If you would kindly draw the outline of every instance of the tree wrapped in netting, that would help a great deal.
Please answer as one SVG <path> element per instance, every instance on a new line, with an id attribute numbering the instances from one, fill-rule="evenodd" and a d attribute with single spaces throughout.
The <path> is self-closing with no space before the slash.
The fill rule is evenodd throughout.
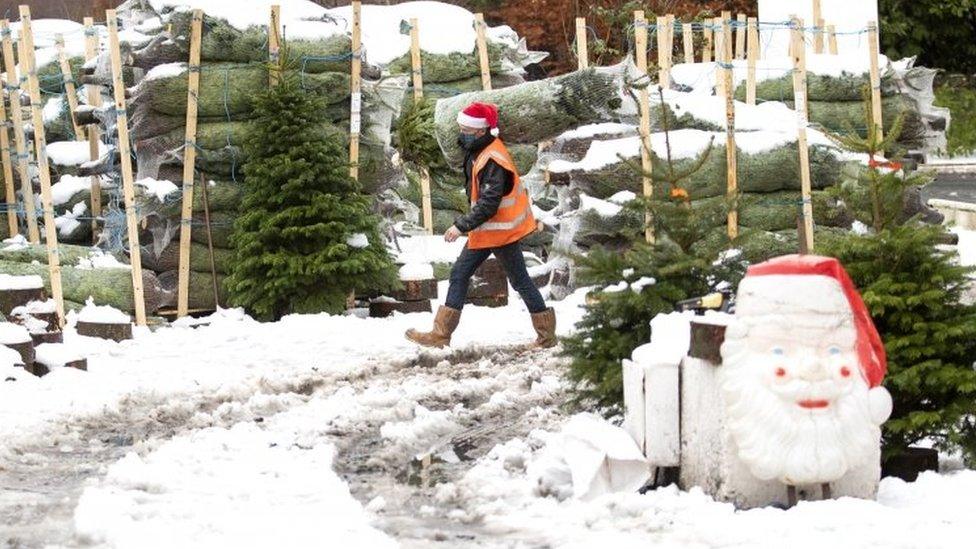
<path id="1" fill-rule="evenodd" d="M 299 78 L 291 70 L 285 70 L 278 85 L 254 96 L 255 130 L 245 141 L 248 161 L 244 168 L 245 180 L 241 216 L 237 219 L 232 240 L 236 255 L 226 285 L 231 301 L 246 308 L 262 318 L 278 318 L 288 313 L 325 311 L 336 313 L 344 310 L 347 298 L 353 290 L 389 290 L 397 285 L 396 270 L 378 232 L 379 221 L 370 213 L 370 199 L 349 175 L 348 158 L 341 140 L 325 131 L 318 120 L 324 105 L 320 97 L 303 92 Z"/>

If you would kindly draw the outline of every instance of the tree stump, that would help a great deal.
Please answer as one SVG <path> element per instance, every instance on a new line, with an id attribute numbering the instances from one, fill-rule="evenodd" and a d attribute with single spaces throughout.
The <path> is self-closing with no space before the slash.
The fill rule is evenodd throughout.
<path id="1" fill-rule="evenodd" d="M 508 305 L 508 295 L 503 295 L 499 296 L 477 297 L 467 299 L 467 303 L 476 306 L 488 307 L 493 308 L 503 307 Z"/>
<path id="2" fill-rule="evenodd" d="M 690 339 L 689 356 L 701 359 L 706 360 L 717 366 L 722 365 L 722 359 L 720 349 L 725 337 L 726 326 L 722 324 L 710 323 L 702 319 L 697 321 L 697 319 L 690 322 Z"/>
<path id="3" fill-rule="evenodd" d="M 3 345 L 14 350 L 20 354 L 22 363 L 28 368 L 32 366 L 34 362 L 35 354 L 33 340 L 21 343 L 8 343 Z"/>
<path id="4" fill-rule="evenodd" d="M 6 315 L 10 315 L 13 309 L 20 306 L 26 305 L 32 301 L 46 301 L 44 287 L 39 288 L 19 289 L 8 289 L 0 290 L 0 313 Z"/>
<path id="5" fill-rule="evenodd" d="M 110 323 L 88 322 L 78 320 L 76 326 L 77 334 L 85 336 L 113 340 L 118 342 L 132 338 L 132 327 L 131 323 Z"/>
<path id="6" fill-rule="evenodd" d="M 435 279 L 427 279 L 423 280 L 407 280 L 401 281 L 404 286 L 402 290 L 397 290 L 389 296 L 398 301 L 416 301 L 436 299 L 438 295 L 438 281 Z"/>
<path id="7" fill-rule="evenodd" d="M 420 312 L 432 312 L 431 304 L 429 300 L 415 301 L 383 301 L 374 301 L 370 302 L 369 311 L 369 316 L 375 318 L 381 318 L 390 316 L 395 312 L 407 313 Z"/>
<path id="8" fill-rule="evenodd" d="M 46 343 L 63 343 L 63 332 L 59 331 L 50 331 L 48 332 L 43 332 L 31 333 L 31 337 L 35 346 Z"/>
<path id="9" fill-rule="evenodd" d="M 472 278 L 467 295 L 467 302 L 473 304 L 486 298 L 492 298 L 492 302 L 500 302 L 503 297 L 507 305 L 508 289 L 508 281 L 503 266 L 497 258 L 491 257 L 484 262 L 475 272 Z"/>
<path id="10" fill-rule="evenodd" d="M 889 457 L 882 462 L 882 477 L 890 476 L 897 477 L 907 482 L 914 482 L 922 471 L 930 470 L 937 471 L 939 466 L 938 451 L 934 449 L 917 447 L 908 447 L 905 452 Z"/>

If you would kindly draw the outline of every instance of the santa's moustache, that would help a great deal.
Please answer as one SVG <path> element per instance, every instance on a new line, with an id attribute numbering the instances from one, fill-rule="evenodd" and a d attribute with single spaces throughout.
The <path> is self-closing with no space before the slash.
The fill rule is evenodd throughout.
<path id="1" fill-rule="evenodd" d="M 835 397 L 826 410 L 809 410 L 798 406 L 797 401 L 813 396 L 810 383 L 800 380 L 791 380 L 778 393 L 761 381 L 769 361 L 764 356 L 749 350 L 743 342 L 727 340 L 725 350 L 730 352 L 723 359 L 721 386 L 726 405 L 726 420 L 738 450 L 738 455 L 756 477 L 762 480 L 776 479 L 794 485 L 830 482 L 837 480 L 853 468 L 860 466 L 877 447 L 880 437 L 880 427 L 871 420 L 866 382 L 857 375 L 840 395 L 835 385 L 830 383 L 831 389 L 815 394 Z"/>

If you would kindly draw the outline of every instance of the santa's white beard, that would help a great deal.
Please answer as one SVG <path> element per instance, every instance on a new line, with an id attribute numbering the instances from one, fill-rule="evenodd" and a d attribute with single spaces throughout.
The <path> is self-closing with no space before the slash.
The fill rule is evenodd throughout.
<path id="1" fill-rule="evenodd" d="M 830 379 L 811 383 L 797 378 L 775 390 L 763 382 L 766 358 L 741 347 L 724 358 L 721 368 L 721 385 L 725 401 L 727 424 L 738 450 L 737 454 L 754 476 L 762 480 L 776 479 L 794 485 L 831 482 L 843 476 L 850 470 L 861 465 L 876 452 L 880 437 L 880 427 L 871 419 L 867 385 L 859 375 L 843 386 Z M 807 409 L 797 405 L 798 401 L 813 398 L 830 400 L 829 406 L 822 409 Z"/>

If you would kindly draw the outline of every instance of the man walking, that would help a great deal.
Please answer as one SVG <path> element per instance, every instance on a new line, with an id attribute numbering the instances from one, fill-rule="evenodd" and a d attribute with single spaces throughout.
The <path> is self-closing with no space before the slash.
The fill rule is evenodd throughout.
<path id="1" fill-rule="evenodd" d="M 467 214 L 458 217 L 444 235 L 445 241 L 452 242 L 467 232 L 469 241 L 452 268 L 446 303 L 438 309 L 431 332 L 421 332 L 411 329 L 406 332 L 407 338 L 421 345 L 440 348 L 450 344 L 451 337 L 458 324 L 470 281 L 476 269 L 492 254 L 501 261 L 511 285 L 520 295 L 528 308 L 537 337 L 535 345 L 541 349 L 556 345 L 554 309 L 549 308 L 528 274 L 519 240 L 537 230 L 527 189 L 522 184 L 511 156 L 497 134 L 498 113 L 494 104 L 472 103 L 458 114 L 459 144 L 465 151 L 464 171 L 467 193 L 471 206 Z"/>

